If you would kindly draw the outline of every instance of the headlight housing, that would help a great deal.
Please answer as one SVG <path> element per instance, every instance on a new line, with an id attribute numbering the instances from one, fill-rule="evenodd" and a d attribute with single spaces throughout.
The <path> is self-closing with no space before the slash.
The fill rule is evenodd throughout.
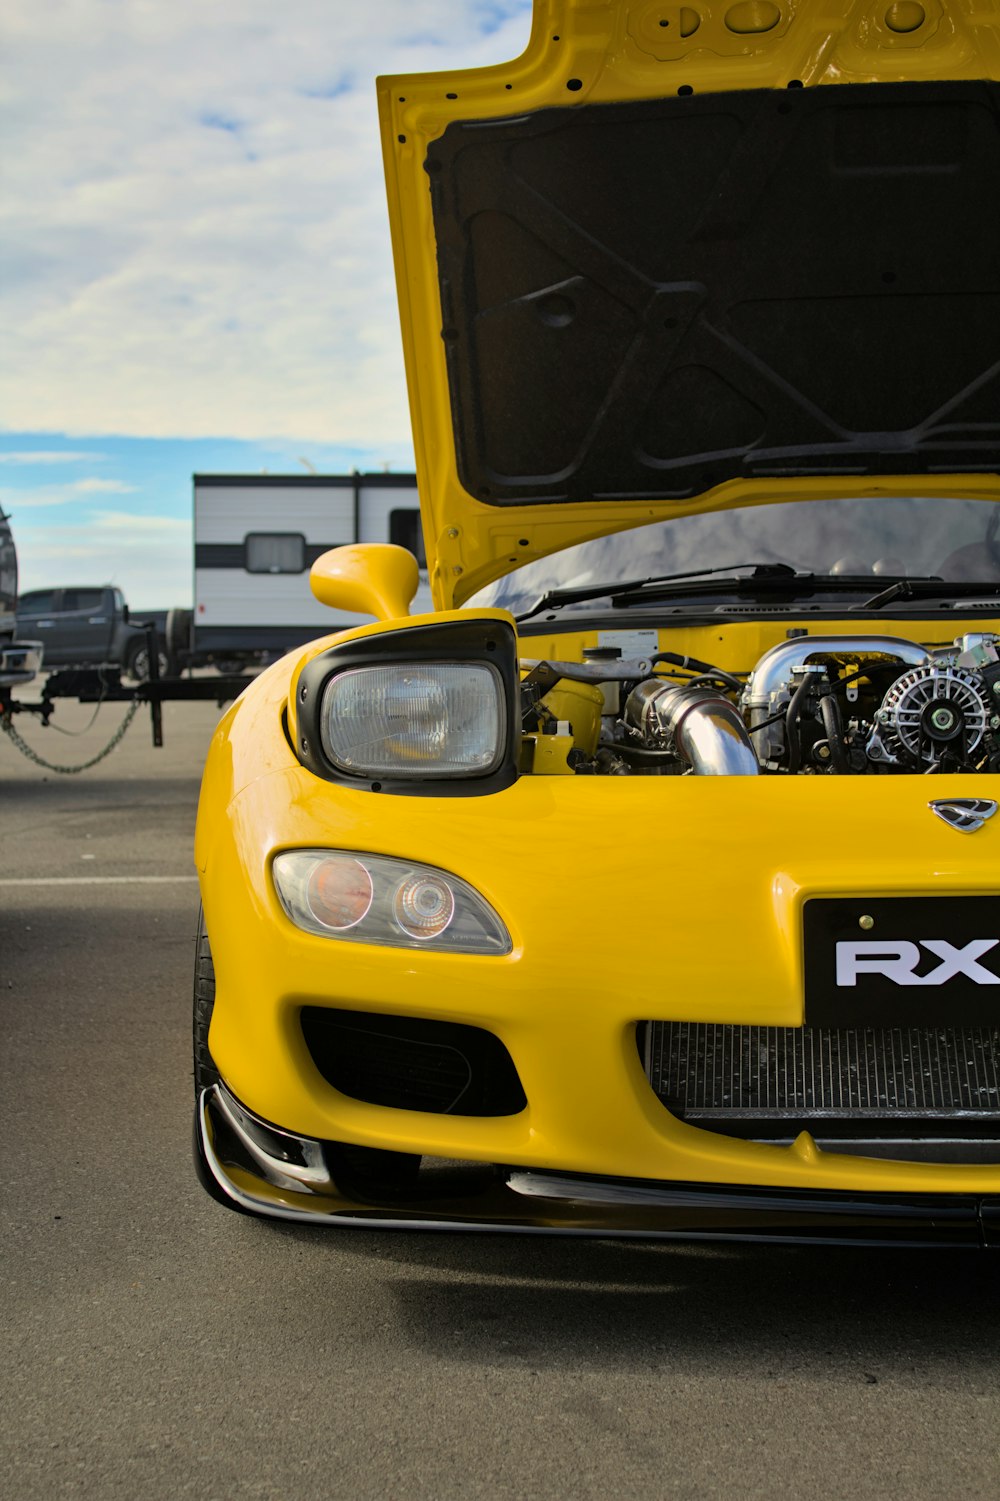
<path id="1" fill-rule="evenodd" d="M 443 797 L 481 795 L 508 787 L 517 779 L 520 709 L 516 632 L 506 612 L 493 611 L 377 630 L 342 641 L 311 658 L 300 670 L 289 706 L 289 730 L 298 758 L 311 772 L 327 780 L 376 792 Z"/>
<path id="2" fill-rule="evenodd" d="M 499 672 L 489 664 L 428 662 L 408 664 L 391 663 L 353 668 L 330 678 L 323 692 L 320 713 L 321 746 L 332 764 L 344 773 L 369 777 L 434 778 L 490 774 L 500 764 L 505 748 L 504 690 Z"/>
<path id="3" fill-rule="evenodd" d="M 434 867 L 380 855 L 323 849 L 306 849 L 282 852 L 274 858 L 272 872 L 275 889 L 286 914 L 298 928 L 323 937 L 388 946 L 498 955 L 512 951 L 508 930 L 493 909 L 466 881 Z"/>

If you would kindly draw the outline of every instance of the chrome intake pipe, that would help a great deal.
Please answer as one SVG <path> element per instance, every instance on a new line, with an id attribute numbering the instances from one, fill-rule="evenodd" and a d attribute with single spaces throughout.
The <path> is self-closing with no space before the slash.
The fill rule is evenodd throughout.
<path id="1" fill-rule="evenodd" d="M 758 775 L 760 768 L 748 732 L 738 711 L 728 699 L 712 689 L 691 687 L 650 679 L 638 685 L 629 695 L 624 710 L 625 723 L 640 733 L 645 745 L 674 750 L 699 775 Z"/>
<path id="2" fill-rule="evenodd" d="M 771 710 L 773 694 L 788 693 L 793 669 L 805 666 L 816 656 L 843 655 L 859 661 L 873 657 L 893 657 L 907 666 L 924 666 L 932 660 L 928 650 L 908 640 L 886 636 L 831 636 L 798 637 L 779 643 L 760 658 L 749 677 L 743 696 L 744 706 L 753 709 Z"/>
<path id="3" fill-rule="evenodd" d="M 888 636 L 805 636 L 786 640 L 773 647 L 760 658 L 749 677 L 741 699 L 742 708 L 747 712 L 757 755 L 762 764 L 772 768 L 782 763 L 786 755 L 784 723 L 774 722 L 789 703 L 803 673 L 816 657 L 839 656 L 860 664 L 869 659 L 894 659 L 907 667 L 924 666 L 932 660 L 931 654 L 917 644 L 905 639 Z"/>

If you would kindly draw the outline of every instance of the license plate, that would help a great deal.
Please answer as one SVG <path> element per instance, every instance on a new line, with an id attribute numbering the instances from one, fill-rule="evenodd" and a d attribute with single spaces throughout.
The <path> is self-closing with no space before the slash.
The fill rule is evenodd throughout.
<path id="1" fill-rule="evenodd" d="M 967 1027 L 1000 1025 L 1000 896 L 930 898 L 825 898 L 808 900 L 804 905 L 805 1023 L 827 1027 Z"/>

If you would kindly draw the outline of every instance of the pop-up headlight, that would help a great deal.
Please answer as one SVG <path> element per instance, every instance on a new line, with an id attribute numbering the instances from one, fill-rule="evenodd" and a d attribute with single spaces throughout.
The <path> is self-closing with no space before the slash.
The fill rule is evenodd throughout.
<path id="1" fill-rule="evenodd" d="M 516 637 L 513 623 L 502 611 L 493 611 L 376 630 L 340 641 L 307 660 L 298 675 L 289 704 L 288 726 L 297 757 L 311 772 L 327 781 L 379 793 L 437 797 L 489 795 L 509 787 L 518 777 L 520 703 Z M 431 921 L 429 893 L 424 893 L 425 920 Z"/>
<path id="2" fill-rule="evenodd" d="M 503 685 L 498 671 L 488 664 L 427 662 L 416 664 L 391 664 L 354 668 L 331 678 L 324 691 L 319 715 L 323 749 L 334 766 L 346 773 L 369 777 L 418 778 L 488 775 L 501 762 L 505 746 L 506 718 Z"/>

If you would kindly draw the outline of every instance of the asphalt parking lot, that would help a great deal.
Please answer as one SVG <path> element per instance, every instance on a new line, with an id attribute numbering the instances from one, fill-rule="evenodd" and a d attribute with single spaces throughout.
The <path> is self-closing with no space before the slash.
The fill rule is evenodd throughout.
<path id="1" fill-rule="evenodd" d="M 152 751 L 143 715 L 108 761 L 76 778 L 37 769 L 0 736 L 0 1000 L 2 1346 L 0 1350 L 0 1474 L 7 1497 L 177 1498 L 662 1497 L 992 1497 L 1000 1491 L 1000 1260 L 983 1254 L 721 1247 L 333 1231 L 258 1222 L 226 1212 L 201 1192 L 191 1168 L 190 994 L 197 898 L 190 853 L 201 760 L 219 712 L 207 704 L 166 707 L 164 749 Z M 110 708 L 78 739 L 18 723 L 50 760 L 82 761 L 108 738 L 122 710 Z M 58 722 L 81 730 L 91 711 L 65 704 Z"/>

